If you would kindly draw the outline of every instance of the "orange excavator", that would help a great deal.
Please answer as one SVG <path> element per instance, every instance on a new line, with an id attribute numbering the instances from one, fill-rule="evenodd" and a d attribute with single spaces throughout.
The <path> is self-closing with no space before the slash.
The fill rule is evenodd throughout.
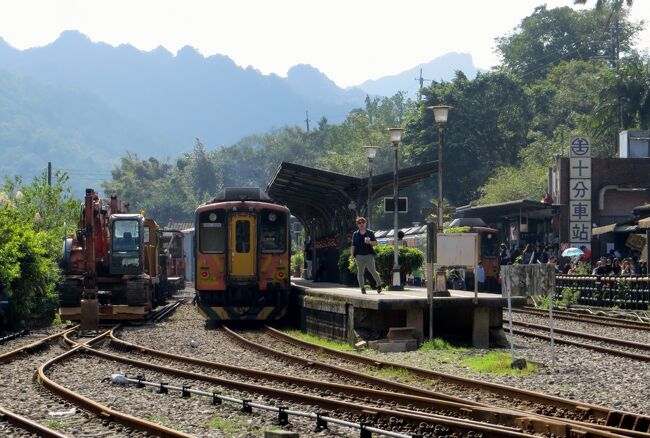
<path id="1" fill-rule="evenodd" d="M 79 222 L 76 233 L 65 238 L 63 249 L 63 266 L 64 277 L 59 286 L 61 318 L 65 320 L 81 321 L 84 326 L 84 316 L 90 325 L 94 325 L 93 321 L 143 319 L 156 306 L 164 302 L 166 295 L 164 272 L 160 265 L 160 250 L 159 227 L 153 219 L 145 219 L 143 215 L 128 213 L 128 206 L 112 196 L 107 206 L 93 189 L 87 189 L 81 209 Z"/>

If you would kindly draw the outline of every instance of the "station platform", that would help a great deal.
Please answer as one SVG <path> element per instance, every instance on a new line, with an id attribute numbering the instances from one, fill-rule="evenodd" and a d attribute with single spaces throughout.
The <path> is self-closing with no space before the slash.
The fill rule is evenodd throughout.
<path id="1" fill-rule="evenodd" d="M 368 290 L 366 294 L 361 294 L 360 289 L 335 283 L 315 282 L 298 278 L 291 278 L 292 288 L 299 308 L 301 329 L 308 333 L 353 344 L 361 340 L 370 340 L 385 337 L 390 328 L 413 327 L 419 342 L 428 337 L 429 317 L 426 288 L 407 285 L 403 291 L 383 291 L 380 295 L 374 290 Z M 455 343 L 470 344 L 478 349 L 504 345 L 505 340 L 503 329 L 503 308 L 507 306 L 507 299 L 499 294 L 489 293 L 479 293 L 476 301 L 474 292 L 455 290 L 450 290 L 450 296 L 434 296 L 433 301 L 433 317 L 434 337 L 441 337 Z M 512 307 L 523 307 L 526 303 L 526 297 L 512 297 Z"/>

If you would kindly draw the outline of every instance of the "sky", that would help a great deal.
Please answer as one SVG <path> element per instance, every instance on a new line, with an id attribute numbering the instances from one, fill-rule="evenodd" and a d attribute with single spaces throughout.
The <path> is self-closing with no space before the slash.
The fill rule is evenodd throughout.
<path id="1" fill-rule="evenodd" d="M 291 66 L 303 63 L 316 67 L 341 87 L 357 85 L 366 80 L 399 73 L 449 52 L 471 53 L 476 67 L 487 69 L 498 64 L 500 60 L 494 50 L 495 38 L 509 34 L 538 5 L 546 3 L 548 7 L 573 6 L 573 0 L 366 0 L 42 0 L 0 0 L 0 36 L 9 44 L 20 49 L 45 45 L 55 40 L 62 31 L 74 29 L 86 34 L 92 41 L 116 45 L 128 43 L 142 50 L 151 50 L 161 45 L 174 53 L 185 45 L 193 46 L 204 56 L 216 54 L 226 55 L 242 67 L 252 66 L 264 73 L 285 76 Z M 631 8 L 633 20 L 650 19 L 650 0 L 636 0 Z M 648 50 L 650 46 L 650 30 L 645 29 L 639 40 L 639 48 Z M 589 0 L 588 6 L 595 4 L 595 0 Z"/>

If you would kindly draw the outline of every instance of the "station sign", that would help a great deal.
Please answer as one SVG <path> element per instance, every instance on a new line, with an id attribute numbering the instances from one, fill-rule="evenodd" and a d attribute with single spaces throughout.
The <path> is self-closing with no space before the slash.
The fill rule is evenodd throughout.
<path id="1" fill-rule="evenodd" d="M 398 213 L 408 213 L 408 197 L 398 197 Z M 384 197 L 384 213 L 390 213 L 394 212 L 394 197 Z"/>
<path id="2" fill-rule="evenodd" d="M 569 236 L 570 246 L 575 247 L 585 246 L 590 247 L 592 233 L 592 184 L 591 180 L 592 176 L 591 145 L 589 139 L 585 137 L 575 137 L 570 140 L 569 149 Z"/>

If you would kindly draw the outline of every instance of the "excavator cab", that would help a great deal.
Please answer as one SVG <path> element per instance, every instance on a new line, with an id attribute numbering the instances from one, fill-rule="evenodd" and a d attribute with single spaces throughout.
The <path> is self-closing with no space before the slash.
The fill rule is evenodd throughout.
<path id="1" fill-rule="evenodd" d="M 110 274 L 129 274 L 138 275 L 144 273 L 144 217 L 139 214 L 115 214 L 110 217 Z"/>

